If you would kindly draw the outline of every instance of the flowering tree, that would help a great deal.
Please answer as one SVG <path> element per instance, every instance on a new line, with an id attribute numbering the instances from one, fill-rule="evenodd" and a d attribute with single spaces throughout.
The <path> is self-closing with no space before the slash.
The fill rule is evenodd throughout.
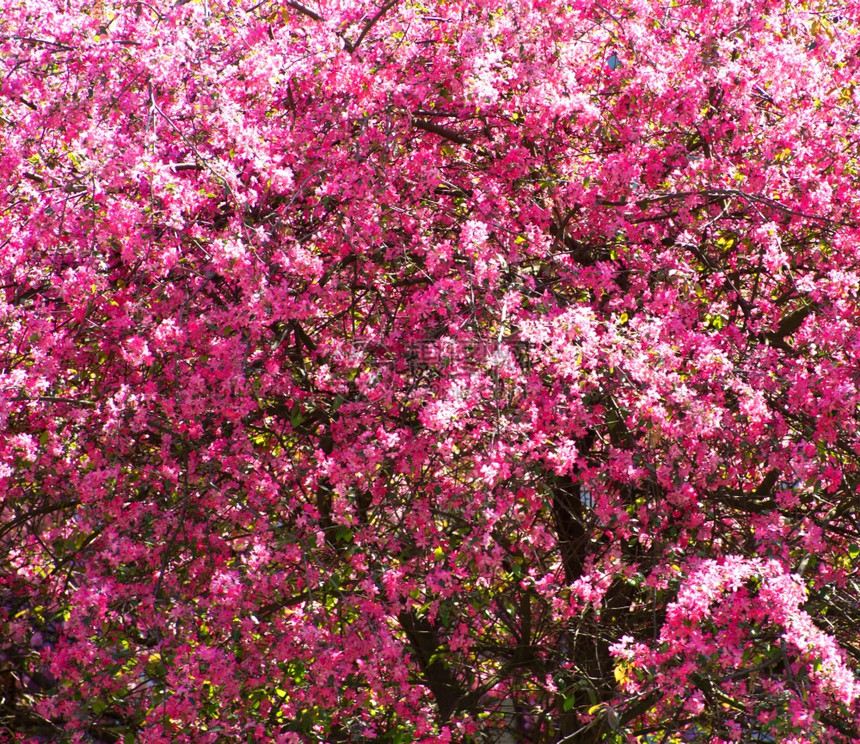
<path id="1" fill-rule="evenodd" d="M 0 730 L 4 742 L 491 742 L 506 734 L 521 742 L 860 742 L 860 430 L 860 193 L 855 85 L 860 73 L 859 4 L 622 0 L 319 0 L 179 0 L 6 0 L 0 23 Z"/>

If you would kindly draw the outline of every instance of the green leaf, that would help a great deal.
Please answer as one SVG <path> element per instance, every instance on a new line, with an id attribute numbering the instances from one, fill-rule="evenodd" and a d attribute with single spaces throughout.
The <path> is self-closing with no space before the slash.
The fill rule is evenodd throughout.
<path id="1" fill-rule="evenodd" d="M 576 700 L 575 694 L 572 694 L 565 697 L 564 701 L 562 706 L 563 712 L 568 712 L 572 709 L 575 704 Z"/>
<path id="2" fill-rule="evenodd" d="M 91 705 L 92 709 L 95 714 L 99 715 L 104 712 L 107 708 L 107 703 L 100 698 L 98 698 L 93 701 Z"/>

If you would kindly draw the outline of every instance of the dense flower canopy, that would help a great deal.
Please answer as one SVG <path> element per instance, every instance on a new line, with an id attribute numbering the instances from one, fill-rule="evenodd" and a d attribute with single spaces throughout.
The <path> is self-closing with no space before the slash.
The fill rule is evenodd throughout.
<path id="1" fill-rule="evenodd" d="M 247 0 L 5 0 L 0 25 L 0 737 L 5 742 L 304 742 L 566 742 L 860 742 L 860 137 L 860 3 L 689 0 Z"/>

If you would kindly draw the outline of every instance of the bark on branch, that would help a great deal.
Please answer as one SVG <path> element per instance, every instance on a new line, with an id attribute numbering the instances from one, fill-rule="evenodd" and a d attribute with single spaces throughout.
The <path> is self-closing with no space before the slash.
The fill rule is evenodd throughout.
<path id="1" fill-rule="evenodd" d="M 415 127 L 424 131 L 435 134 L 443 138 L 456 144 L 465 145 L 472 145 L 471 139 L 462 135 L 447 127 L 436 124 L 432 122 L 421 119 L 415 119 L 413 122 Z"/>

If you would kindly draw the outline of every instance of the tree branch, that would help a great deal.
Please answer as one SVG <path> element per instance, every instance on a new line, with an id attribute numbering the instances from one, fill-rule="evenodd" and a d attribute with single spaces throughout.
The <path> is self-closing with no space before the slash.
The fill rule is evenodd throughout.
<path id="1" fill-rule="evenodd" d="M 363 41 L 367 34 L 386 12 L 396 5 L 399 0 L 390 0 L 390 2 L 386 3 L 365 25 L 355 42 L 351 43 L 347 42 L 346 47 L 348 52 L 353 53 Z"/>
<path id="2" fill-rule="evenodd" d="M 435 134 L 456 144 L 465 145 L 472 145 L 472 140 L 462 135 L 447 127 L 443 126 L 421 119 L 415 119 L 413 122 L 415 127 L 424 131 Z"/>
<path id="3" fill-rule="evenodd" d="M 291 8 L 315 21 L 320 22 L 324 20 L 322 16 L 294 0 L 287 0 L 286 5 Z"/>

